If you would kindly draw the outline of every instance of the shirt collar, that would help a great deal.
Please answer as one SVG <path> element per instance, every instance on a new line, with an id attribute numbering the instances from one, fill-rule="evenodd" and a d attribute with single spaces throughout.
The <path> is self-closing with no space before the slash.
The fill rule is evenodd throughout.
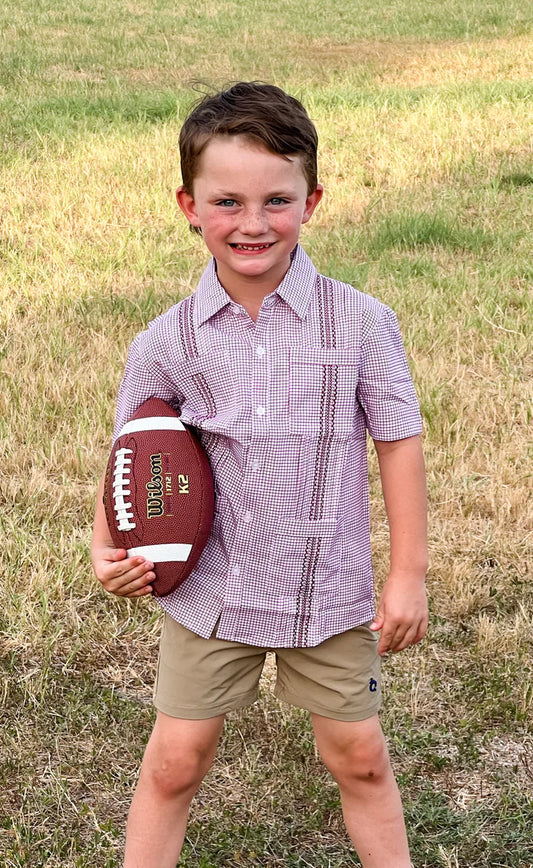
<path id="1" fill-rule="evenodd" d="M 291 263 L 289 269 L 280 284 L 275 291 L 291 308 L 299 318 L 303 319 L 306 315 L 315 285 L 317 272 L 312 262 L 301 246 L 297 245 L 291 255 Z M 232 301 L 218 279 L 214 260 L 212 257 L 199 281 L 196 293 L 196 313 L 198 325 L 201 325 Z"/>
<path id="2" fill-rule="evenodd" d="M 316 283 L 317 271 L 311 260 L 300 245 L 297 245 L 291 255 L 291 263 L 290 267 L 276 291 L 279 296 L 287 303 L 300 319 L 305 319 Z"/>
<path id="3" fill-rule="evenodd" d="M 214 315 L 225 306 L 232 301 L 221 284 L 218 279 L 214 259 L 212 258 L 208 264 L 199 281 L 196 291 L 196 314 L 198 325 L 201 325 Z"/>

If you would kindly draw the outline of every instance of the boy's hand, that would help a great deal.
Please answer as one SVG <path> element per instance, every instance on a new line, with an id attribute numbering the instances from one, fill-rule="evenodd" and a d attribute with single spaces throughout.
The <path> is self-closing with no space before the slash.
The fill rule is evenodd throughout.
<path id="1" fill-rule="evenodd" d="M 426 634 L 428 623 L 428 607 L 424 581 L 417 576 L 396 576 L 391 574 L 384 586 L 379 602 L 376 616 L 370 625 L 370 629 L 374 631 L 381 631 L 378 647 L 378 653 L 382 656 L 388 652 L 398 652 L 421 641 Z"/>
<path id="2" fill-rule="evenodd" d="M 118 596 L 132 598 L 148 595 L 152 590 L 151 582 L 155 579 L 152 563 L 139 556 L 128 558 L 125 549 L 118 549 L 108 546 L 101 546 L 92 550 L 92 563 L 95 574 L 105 590 Z"/>
<path id="3" fill-rule="evenodd" d="M 91 560 L 94 571 L 98 579 L 106 590 L 118 596 L 131 598 L 143 596 L 150 594 L 152 590 L 151 582 L 155 579 L 153 564 L 140 556 L 129 558 L 125 549 L 114 548 L 109 532 L 103 502 L 103 494 L 105 475 L 100 480 L 97 496 L 91 548 Z"/>
<path id="4" fill-rule="evenodd" d="M 428 609 L 424 582 L 427 568 L 426 496 L 425 475 L 420 436 L 413 436 L 397 441 L 374 441 L 379 461 L 381 479 L 390 533 L 390 571 L 382 592 L 375 619 L 370 626 L 372 630 L 381 632 L 377 653 L 384 656 L 388 651 L 397 652 L 420 641 L 427 631 L 428 619 Z"/>

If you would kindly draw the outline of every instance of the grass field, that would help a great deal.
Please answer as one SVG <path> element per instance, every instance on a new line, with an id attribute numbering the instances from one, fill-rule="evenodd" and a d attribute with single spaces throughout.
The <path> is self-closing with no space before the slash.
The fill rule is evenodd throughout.
<path id="1" fill-rule="evenodd" d="M 106 596 L 91 575 L 88 552 L 95 486 L 108 451 L 115 397 L 128 344 L 150 319 L 192 290 L 206 260 L 201 240 L 192 237 L 177 212 L 172 192 L 179 181 L 177 139 L 182 117 L 195 97 L 192 78 L 218 85 L 240 78 L 260 78 L 282 85 L 303 100 L 319 129 L 325 198 L 302 240 L 320 269 L 377 296 L 397 310 L 424 414 L 430 502 L 430 634 L 422 645 L 386 661 L 384 724 L 404 799 L 416 868 L 530 868 L 533 864 L 533 736 L 531 536 L 531 456 L 533 224 L 533 2 L 445 0 L 439 4 L 385 0 L 280 0 L 116 1 L 112 7 L 100 0 L 4 0 L 0 14 L 0 132 L 2 136 L 0 240 L 0 607 L 3 722 L 0 734 L 0 864 L 9 868 L 112 868 L 119 865 L 125 817 L 153 715 L 149 698 L 157 654 L 158 610 L 154 602 L 129 603 Z M 269 693 L 270 669 L 258 705 L 230 719 L 216 763 L 196 800 L 181 865 L 199 868 L 357 865 L 342 826 L 336 787 L 317 761 L 307 716 L 277 704 Z M 373 462 L 373 541 L 378 582 L 387 568 L 386 526 Z"/>

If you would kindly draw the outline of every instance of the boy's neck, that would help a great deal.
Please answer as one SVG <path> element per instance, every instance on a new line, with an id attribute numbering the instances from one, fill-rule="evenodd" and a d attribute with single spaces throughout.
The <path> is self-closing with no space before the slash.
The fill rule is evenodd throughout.
<path id="1" fill-rule="evenodd" d="M 238 282 L 234 279 L 230 281 L 224 280 L 224 274 L 220 275 L 218 267 L 217 272 L 219 281 L 231 299 L 236 303 L 241 305 L 247 312 L 254 322 L 257 320 L 264 298 L 277 289 L 286 274 L 283 274 L 279 280 L 266 279 L 265 281 L 257 281 L 257 277 L 247 280 L 245 276 L 240 276 Z"/>

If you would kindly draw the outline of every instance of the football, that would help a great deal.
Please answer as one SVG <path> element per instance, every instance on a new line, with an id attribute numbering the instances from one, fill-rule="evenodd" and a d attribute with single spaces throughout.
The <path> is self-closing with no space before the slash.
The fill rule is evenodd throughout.
<path id="1" fill-rule="evenodd" d="M 177 588 L 190 574 L 205 547 L 211 529 L 214 509 L 214 486 L 209 460 L 197 436 L 181 422 L 178 412 L 161 399 L 151 398 L 142 404 L 121 430 L 113 446 L 107 467 L 104 491 L 104 504 L 110 533 L 116 548 L 125 548 L 129 556 L 141 555 L 154 563 L 156 578 L 152 583 L 154 596 L 164 596 Z"/>

